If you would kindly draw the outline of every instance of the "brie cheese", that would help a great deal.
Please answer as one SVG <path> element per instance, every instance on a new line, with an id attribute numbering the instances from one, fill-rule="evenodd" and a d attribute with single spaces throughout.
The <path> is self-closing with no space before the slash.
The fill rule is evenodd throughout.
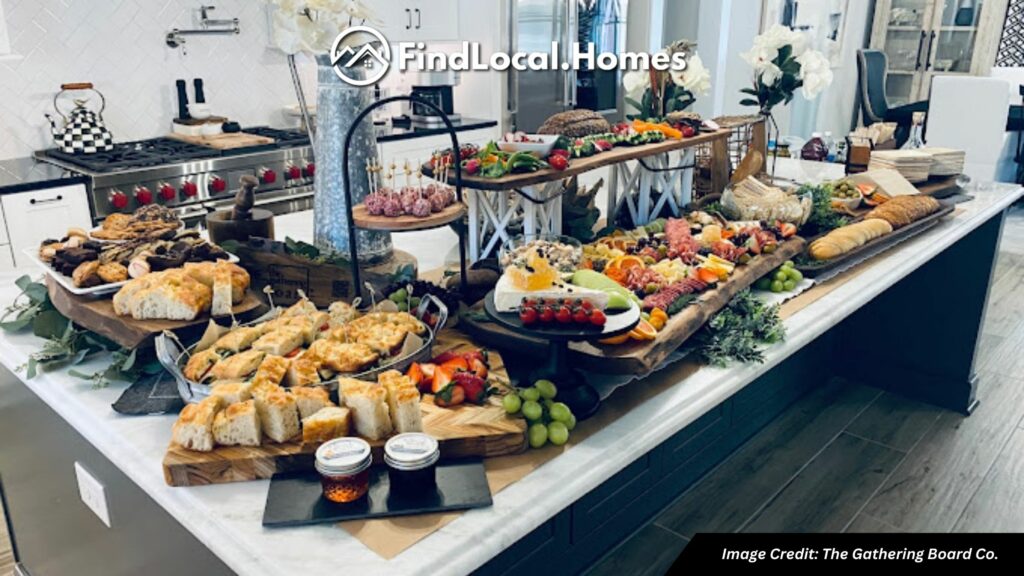
<path id="1" fill-rule="evenodd" d="M 498 312 L 511 312 L 516 311 L 524 298 L 539 299 L 552 299 L 579 298 L 589 301 L 597 308 L 602 310 L 606 307 L 609 297 L 607 293 L 599 290 L 585 288 L 567 283 L 540 290 L 533 291 L 521 290 L 514 287 L 511 277 L 507 274 L 503 274 L 496 284 L 494 293 L 495 307 Z"/>

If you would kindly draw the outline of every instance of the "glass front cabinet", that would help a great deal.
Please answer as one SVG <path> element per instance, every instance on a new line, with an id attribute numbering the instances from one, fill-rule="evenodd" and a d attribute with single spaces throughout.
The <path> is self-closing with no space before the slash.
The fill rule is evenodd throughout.
<path id="1" fill-rule="evenodd" d="M 932 76 L 944 74 L 987 75 L 995 57 L 1009 0 L 877 0 L 871 38 L 871 48 L 884 51 L 888 58 L 888 71 L 886 89 L 889 105 L 896 106 L 929 98 Z"/>

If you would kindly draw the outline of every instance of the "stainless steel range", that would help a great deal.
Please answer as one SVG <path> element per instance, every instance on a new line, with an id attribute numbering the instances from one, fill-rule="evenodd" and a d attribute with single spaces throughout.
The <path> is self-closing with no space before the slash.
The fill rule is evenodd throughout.
<path id="1" fill-rule="evenodd" d="M 213 210 L 229 205 L 242 175 L 251 175 L 260 179 L 255 205 L 280 213 L 309 209 L 313 204 L 313 180 L 315 165 L 308 135 L 301 131 L 254 127 L 242 131 L 274 138 L 275 143 L 221 151 L 168 138 L 160 138 L 117 144 L 112 151 L 85 155 L 64 153 L 56 149 L 39 151 L 34 154 L 39 159 L 91 177 L 91 207 L 94 224 L 114 212 L 131 212 L 141 206 L 155 203 L 177 209 L 184 220 L 193 222 Z"/>

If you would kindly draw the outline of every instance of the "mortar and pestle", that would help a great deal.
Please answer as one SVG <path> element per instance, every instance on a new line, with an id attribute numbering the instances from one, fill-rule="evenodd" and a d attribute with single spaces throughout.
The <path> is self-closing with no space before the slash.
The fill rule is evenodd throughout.
<path id="1" fill-rule="evenodd" d="M 215 244 L 221 244 L 228 240 L 235 240 L 241 243 L 247 242 L 251 236 L 274 239 L 273 212 L 265 209 L 254 208 L 255 197 L 255 190 L 259 183 L 257 179 L 250 175 L 243 175 L 240 179 L 241 187 L 235 196 L 234 203 L 232 209 L 210 212 L 206 217 L 206 223 L 209 233 L 210 240 Z"/>

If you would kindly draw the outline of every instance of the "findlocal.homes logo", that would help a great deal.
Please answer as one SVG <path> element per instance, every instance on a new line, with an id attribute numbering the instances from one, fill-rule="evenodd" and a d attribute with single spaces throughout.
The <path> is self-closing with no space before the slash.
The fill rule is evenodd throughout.
<path id="1" fill-rule="evenodd" d="M 331 63 L 335 73 L 343 81 L 353 86 L 361 87 L 371 85 L 381 80 L 386 74 L 390 66 L 391 54 L 390 46 L 385 37 L 376 29 L 366 26 L 354 26 L 343 31 L 334 41 L 331 52 Z"/>

